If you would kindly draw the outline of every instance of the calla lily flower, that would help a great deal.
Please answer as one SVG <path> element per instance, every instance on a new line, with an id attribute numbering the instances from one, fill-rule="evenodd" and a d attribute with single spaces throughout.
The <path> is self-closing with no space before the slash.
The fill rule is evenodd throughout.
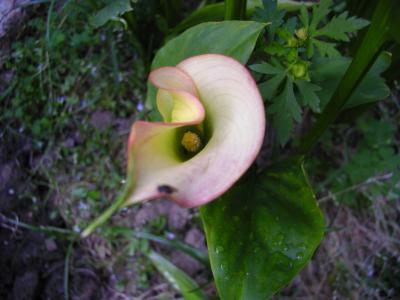
<path id="1" fill-rule="evenodd" d="M 128 143 L 128 182 L 132 183 L 132 188 L 124 204 L 126 205 L 157 198 L 169 198 L 184 207 L 197 207 L 215 199 L 232 186 L 250 166 L 261 148 L 265 127 L 265 115 L 263 103 L 255 82 L 246 68 L 237 61 L 227 56 L 216 54 L 205 54 L 186 59 L 174 67 L 161 67 L 151 72 L 149 80 L 157 89 L 157 107 L 163 118 L 163 122 L 154 122 L 138 121 L 133 124 Z"/>

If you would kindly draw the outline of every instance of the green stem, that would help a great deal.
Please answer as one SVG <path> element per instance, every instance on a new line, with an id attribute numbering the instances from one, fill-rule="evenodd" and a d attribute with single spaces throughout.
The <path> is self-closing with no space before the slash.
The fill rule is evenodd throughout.
<path id="1" fill-rule="evenodd" d="M 227 20 L 240 20 L 245 19 L 246 15 L 246 8 L 247 0 L 225 0 L 225 15 L 224 19 Z"/>
<path id="2" fill-rule="evenodd" d="M 107 209 L 97 218 L 87 226 L 81 234 L 81 238 L 85 238 L 89 236 L 95 229 L 107 221 L 116 211 L 120 209 L 125 202 L 129 195 L 132 189 L 132 187 L 128 186 L 126 186 L 124 190 L 122 192 L 117 198 L 115 202 Z"/>
<path id="3" fill-rule="evenodd" d="M 128 41 L 130 42 L 135 51 L 137 51 L 137 52 L 140 57 L 142 62 L 143 62 L 145 70 L 146 71 L 143 72 L 148 73 L 150 69 L 149 52 L 151 52 L 151 49 L 145 49 L 138 35 L 137 35 L 139 28 L 137 19 L 133 11 L 131 11 L 124 14 L 123 17 L 127 23 L 129 29 L 128 33 L 129 37 Z"/>
<path id="4" fill-rule="evenodd" d="M 174 27 L 181 19 L 182 11 L 182 4 L 181 0 L 162 0 L 161 3 L 163 10 L 165 19 L 167 20 L 167 23 L 169 27 L 170 28 Z"/>
<path id="5" fill-rule="evenodd" d="M 69 269 L 70 261 L 73 250 L 74 239 L 69 243 L 67 250 L 65 259 L 64 270 L 64 284 L 63 282 L 64 288 L 64 298 L 65 300 L 69 300 Z"/>
<path id="6" fill-rule="evenodd" d="M 0 214 L 0 223 L 5 223 L 17 227 L 37 232 L 42 232 L 50 235 L 57 236 L 61 236 L 64 238 L 69 239 L 73 239 L 76 237 L 76 233 L 74 231 L 62 228 L 51 226 L 42 226 L 44 225 L 37 226 L 29 224 L 22 222 L 17 219 L 12 219 L 7 217 L 2 214 Z"/>
<path id="7" fill-rule="evenodd" d="M 335 120 L 340 113 L 342 108 L 349 99 L 353 92 L 376 59 L 384 43 L 390 38 L 389 33 L 389 28 L 391 11 L 393 4 L 393 0 L 381 0 L 378 4 L 372 19 L 372 23 L 360 45 L 352 62 L 339 84 L 331 99 L 314 125 L 311 129 L 309 134 L 305 137 L 299 147 L 298 152 L 303 155 L 307 154 L 313 148 L 324 133 Z"/>

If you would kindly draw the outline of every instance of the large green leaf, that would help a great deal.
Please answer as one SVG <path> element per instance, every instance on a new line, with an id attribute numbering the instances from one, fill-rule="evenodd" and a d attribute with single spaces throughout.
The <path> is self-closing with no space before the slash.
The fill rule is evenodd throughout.
<path id="1" fill-rule="evenodd" d="M 390 89 L 386 86 L 384 78 L 380 77 L 380 74 L 384 72 L 390 65 L 391 61 L 391 53 L 383 51 L 354 92 L 344 107 L 345 110 L 356 106 L 381 100 L 387 97 L 390 93 Z M 344 74 L 348 68 L 351 62 L 351 58 L 341 57 L 336 58 L 321 58 L 314 63 L 310 69 L 310 75 L 313 81 L 318 82 L 322 89 L 316 92 L 320 99 L 322 109 L 324 108 L 332 96 Z"/>
<path id="2" fill-rule="evenodd" d="M 201 214 L 204 224 L 212 269 L 216 283 L 221 299 L 233 300 L 242 299 L 266 299 L 293 279 L 309 260 L 323 237 L 324 225 L 323 217 L 315 199 L 314 193 L 308 182 L 302 166 L 302 158 L 293 158 L 288 160 L 275 164 L 259 175 L 249 175 L 243 179 L 219 199 L 201 208 Z"/>
<path id="3" fill-rule="evenodd" d="M 185 273 L 165 258 L 159 254 L 151 250 L 148 256 L 149 258 L 155 266 L 169 283 L 178 291 L 181 293 L 186 300 L 206 300 L 207 298 L 194 280 L 192 279 Z"/>
<path id="4" fill-rule="evenodd" d="M 254 48 L 256 42 L 260 33 L 267 24 L 248 21 L 225 21 L 223 22 L 216 22 L 204 23 L 191 28 L 186 31 L 177 37 L 171 40 L 157 52 L 152 64 L 152 69 L 164 66 L 173 66 L 185 59 L 192 56 L 209 53 L 215 53 L 222 54 L 233 57 L 242 63 L 246 63 Z M 154 105 L 156 89 L 149 83 L 146 104 L 150 109 Z"/>

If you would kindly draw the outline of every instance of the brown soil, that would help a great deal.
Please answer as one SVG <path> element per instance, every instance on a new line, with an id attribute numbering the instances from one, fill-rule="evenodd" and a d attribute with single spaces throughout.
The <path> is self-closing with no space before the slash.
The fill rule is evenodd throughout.
<path id="1" fill-rule="evenodd" d="M 24 185 L 28 175 L 23 171 L 27 166 L 31 152 L 29 146 L 24 139 L 12 142 L 4 143 L 4 136 L 0 148 L 0 271 L 0 300 L 64 299 L 64 284 L 65 250 L 68 242 L 58 239 L 54 239 L 43 233 L 21 229 L 18 225 L 18 221 L 27 223 L 63 227 L 63 222 L 60 218 L 50 219 L 50 213 L 51 209 L 48 204 L 34 204 L 31 200 L 21 196 L 24 191 Z M 105 296 L 110 294 L 107 288 L 109 279 L 107 275 L 103 275 L 90 267 L 83 260 L 83 256 L 77 249 L 72 257 L 71 270 L 69 287 L 71 298 L 84 300 L 95 299 L 112 299 Z M 38 194 L 46 194 L 47 190 L 43 187 L 37 186 Z M 11 219 L 14 224 L 10 224 Z"/>

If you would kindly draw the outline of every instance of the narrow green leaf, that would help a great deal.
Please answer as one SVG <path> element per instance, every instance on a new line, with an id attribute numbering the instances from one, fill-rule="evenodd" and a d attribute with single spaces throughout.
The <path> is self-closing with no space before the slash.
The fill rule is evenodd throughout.
<path id="1" fill-rule="evenodd" d="M 148 256 L 149 258 L 158 270 L 164 277 L 175 289 L 181 293 L 186 300 L 203 300 L 207 299 L 203 292 L 200 289 L 196 282 L 188 276 L 188 275 L 178 268 L 168 260 L 159 254 L 151 250 Z"/>
<path id="2" fill-rule="evenodd" d="M 320 5 L 313 6 L 313 10 L 311 23 L 310 25 L 311 35 L 315 31 L 318 25 L 328 14 L 331 10 L 330 8 L 332 5 L 332 0 L 321 0 L 319 4 Z"/>
<path id="3" fill-rule="evenodd" d="M 265 62 L 264 62 L 260 64 L 256 64 L 249 66 L 250 69 L 256 72 L 269 75 L 274 75 L 282 73 L 282 70 L 275 67 Z"/>
<path id="4" fill-rule="evenodd" d="M 104 234 L 108 237 L 114 237 L 117 235 L 123 235 L 129 238 L 136 238 L 149 240 L 181 251 L 195 259 L 204 265 L 208 267 L 209 265 L 208 254 L 204 251 L 193 247 L 177 239 L 169 239 L 162 236 L 155 235 L 147 232 L 141 231 L 136 231 L 128 227 L 120 226 L 109 226 L 104 229 Z"/>
<path id="5" fill-rule="evenodd" d="M 241 181 L 219 199 L 205 206 L 200 209 L 205 229 L 212 269 L 221 300 L 267 299 L 278 290 L 290 282 L 309 260 L 323 237 L 324 223 L 322 215 L 315 200 L 313 191 L 309 184 L 303 169 L 300 159 L 294 158 L 269 167 L 266 171 L 257 175 L 249 175 Z"/>
<path id="6" fill-rule="evenodd" d="M 299 18 L 304 27 L 308 28 L 309 26 L 309 15 L 307 9 L 305 5 L 303 5 L 300 10 L 300 14 Z"/>
<path id="7" fill-rule="evenodd" d="M 218 53 L 230 56 L 245 64 L 252 52 L 259 35 L 267 24 L 249 21 L 224 21 L 222 22 L 216 22 L 204 23 L 191 28 L 186 31 L 177 37 L 171 40 L 157 52 L 152 64 L 152 69 L 164 66 L 174 66 L 186 58 L 197 55 L 209 53 Z M 154 105 L 156 89 L 149 83 L 146 104 L 150 109 Z"/>
<path id="8" fill-rule="evenodd" d="M 270 42 L 266 48 L 265 46 L 265 52 L 273 56 L 286 56 L 289 51 L 289 49 L 283 45 L 277 42 L 273 41 L 271 43 Z"/>
<path id="9" fill-rule="evenodd" d="M 281 73 L 262 83 L 258 85 L 261 94 L 264 100 L 271 101 L 273 97 L 276 93 L 278 89 L 279 86 L 285 77 L 286 75 L 285 73 Z"/>
<path id="10" fill-rule="evenodd" d="M 198 261 L 204 265 L 204 266 L 209 267 L 209 262 L 207 252 L 200 250 L 180 241 L 175 239 L 169 239 L 159 236 L 155 235 L 145 232 L 134 232 L 134 237 L 141 238 L 156 242 L 157 243 L 162 244 L 181 251 L 185 253 Z"/>

